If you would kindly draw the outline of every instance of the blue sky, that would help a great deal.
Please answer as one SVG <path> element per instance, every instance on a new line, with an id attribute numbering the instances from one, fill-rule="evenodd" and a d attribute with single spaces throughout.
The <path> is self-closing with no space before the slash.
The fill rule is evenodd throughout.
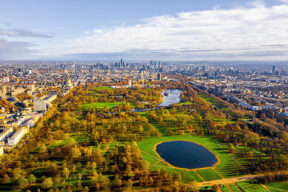
<path id="1" fill-rule="evenodd" d="M 185 0 L 170 1 L 164 0 L 76 0 L 49 0 L 45 1 L 33 0 L 0 0 L 0 59 L 96 59 L 117 59 L 121 57 L 132 60 L 142 59 L 201 60 L 252 60 L 285 60 L 288 46 L 287 36 L 288 16 L 288 5 L 287 0 L 270 0 L 262 1 L 203 0 L 199 1 Z"/>

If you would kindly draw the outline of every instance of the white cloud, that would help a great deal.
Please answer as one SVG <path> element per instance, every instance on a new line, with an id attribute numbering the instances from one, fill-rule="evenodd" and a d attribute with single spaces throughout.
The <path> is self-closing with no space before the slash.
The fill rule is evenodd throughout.
<path id="1" fill-rule="evenodd" d="M 17 37 L 23 37 L 40 38 L 52 38 L 52 36 L 45 34 L 35 32 L 24 29 L 1 29 L 0 27 L 0 36 Z"/>
<path id="2" fill-rule="evenodd" d="M 38 46 L 34 43 L 22 41 L 10 41 L 3 39 L 0 38 L 0 59 L 19 59 L 14 57 L 16 55 L 19 57 L 26 58 L 24 57 L 30 54 L 37 53 L 37 50 L 33 49 L 33 47 Z"/>
<path id="3" fill-rule="evenodd" d="M 65 47 L 61 47 L 63 54 L 90 53 L 115 53 L 128 52 L 132 50 L 142 50 L 146 52 L 156 52 L 171 53 L 171 59 L 192 59 L 199 58 L 203 59 L 207 58 L 232 59 L 287 59 L 288 43 L 288 5 L 284 4 L 271 7 L 267 7 L 260 1 L 255 1 L 254 5 L 249 7 L 237 7 L 228 10 L 216 9 L 205 11 L 187 12 L 179 13 L 175 16 L 167 15 L 145 19 L 140 24 L 129 26 L 118 26 L 113 28 L 99 29 L 94 29 L 91 33 L 87 34 L 83 37 L 67 41 Z"/>

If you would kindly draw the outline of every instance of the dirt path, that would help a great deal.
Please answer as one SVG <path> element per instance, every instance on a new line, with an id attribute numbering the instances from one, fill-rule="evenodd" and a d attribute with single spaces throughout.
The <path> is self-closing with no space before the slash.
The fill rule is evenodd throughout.
<path id="1" fill-rule="evenodd" d="M 227 184 L 234 183 L 242 181 L 246 181 L 256 179 L 258 177 L 265 176 L 265 174 L 260 174 L 256 175 L 249 175 L 238 177 L 224 179 L 209 181 L 200 182 L 198 183 L 202 186 L 211 186 L 215 184 Z"/>

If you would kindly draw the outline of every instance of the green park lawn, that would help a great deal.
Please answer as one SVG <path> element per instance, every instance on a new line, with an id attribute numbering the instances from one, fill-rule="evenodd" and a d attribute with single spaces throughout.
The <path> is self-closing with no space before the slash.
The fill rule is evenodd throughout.
<path id="1" fill-rule="evenodd" d="M 189 101 L 185 101 L 187 102 L 181 102 L 177 104 L 178 106 L 183 105 L 191 105 L 193 103 Z"/>
<path id="2" fill-rule="evenodd" d="M 246 192 L 267 192 L 267 190 L 266 190 L 259 184 L 254 184 L 250 183 L 247 181 L 242 181 L 244 182 L 239 182 L 235 184 L 243 191 Z"/>
<path id="3" fill-rule="evenodd" d="M 232 192 L 225 186 L 224 186 L 221 188 L 222 192 Z"/>
<path id="4" fill-rule="evenodd" d="M 283 181 L 285 182 L 277 182 L 266 184 L 267 188 L 269 188 L 271 192 L 281 192 L 288 191 L 288 181 Z"/>
<path id="5" fill-rule="evenodd" d="M 235 192 L 242 192 L 236 185 L 232 184 L 228 186 Z"/>
<path id="6" fill-rule="evenodd" d="M 216 173 L 213 169 L 209 168 L 211 169 L 207 168 L 209 169 L 201 169 L 197 170 L 197 172 L 205 181 L 209 181 L 222 179 L 222 177 Z"/>
<path id="7" fill-rule="evenodd" d="M 226 106 L 220 103 L 214 99 L 210 97 L 208 96 L 210 95 L 202 94 L 202 93 L 198 95 L 199 97 L 200 98 L 205 101 L 213 105 L 214 106 L 215 106 L 219 109 L 225 109 L 226 107 Z"/>
<path id="8" fill-rule="evenodd" d="M 108 102 L 97 102 L 95 103 L 86 104 L 82 105 L 82 106 L 84 110 L 92 109 L 97 108 L 103 108 L 107 107 L 107 109 L 110 109 L 115 107 L 124 104 L 123 102 L 114 102 L 116 103 Z M 131 107 L 135 107 L 135 104 L 129 102 L 129 104 Z"/>
<path id="9" fill-rule="evenodd" d="M 108 90 L 113 89 L 109 86 L 101 86 L 99 87 L 95 87 L 92 89 L 97 90 Z"/>

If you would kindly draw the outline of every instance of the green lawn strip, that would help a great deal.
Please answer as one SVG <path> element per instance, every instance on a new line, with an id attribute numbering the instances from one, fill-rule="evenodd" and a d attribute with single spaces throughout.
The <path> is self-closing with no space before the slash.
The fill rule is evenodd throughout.
<path id="1" fill-rule="evenodd" d="M 178 106 L 181 105 L 191 105 L 193 103 L 191 101 L 187 101 L 185 102 L 181 102 L 177 104 Z"/>
<path id="2" fill-rule="evenodd" d="M 94 103 L 86 104 L 82 105 L 83 109 L 86 110 L 96 108 L 103 108 L 107 107 L 109 109 L 113 108 L 120 105 L 124 104 L 124 102 L 117 102 L 113 103 L 109 102 L 96 102 L 98 103 Z M 134 103 L 128 102 L 130 106 L 130 107 L 134 108 L 132 107 L 136 107 Z"/>
<path id="3" fill-rule="evenodd" d="M 224 143 L 219 143 L 218 141 L 214 140 L 214 141 L 218 146 L 221 150 L 217 155 L 221 160 L 221 163 L 215 168 L 217 172 L 223 176 L 224 178 L 228 178 L 238 176 L 240 175 L 236 175 L 233 171 L 235 167 L 236 162 L 233 160 L 228 152 L 228 145 Z M 216 150 L 219 150 L 217 147 Z M 233 158 L 236 159 L 236 157 Z"/>
<path id="4" fill-rule="evenodd" d="M 65 139 L 67 140 L 57 140 L 52 143 L 49 147 L 50 148 L 55 148 L 59 146 L 62 146 L 68 143 L 69 141 L 69 139 Z"/>
<path id="5" fill-rule="evenodd" d="M 220 109 L 226 108 L 226 106 L 220 103 L 216 100 L 212 98 L 208 95 L 204 94 L 202 94 L 202 93 L 197 95 L 203 100 L 207 102 L 208 102 L 214 106 L 215 106 Z"/>
<path id="6" fill-rule="evenodd" d="M 235 185 L 232 184 L 228 186 L 231 188 L 234 192 L 243 192 Z"/>
<path id="7" fill-rule="evenodd" d="M 108 90 L 113 89 L 109 86 L 102 86 L 98 87 L 94 87 L 93 90 Z"/>
<path id="8" fill-rule="evenodd" d="M 205 181 L 209 181 L 222 179 L 223 178 L 219 176 L 214 170 L 210 168 L 211 169 L 201 169 L 197 170 L 197 172 Z"/>
<path id="9" fill-rule="evenodd" d="M 174 135 L 176 136 L 166 136 L 155 138 L 148 139 L 141 141 L 137 143 L 140 150 L 141 150 L 142 156 L 142 157 L 150 163 L 151 167 L 151 169 L 164 169 L 168 171 L 173 170 L 179 170 L 183 171 L 180 169 L 169 167 L 168 168 L 166 164 L 159 162 L 157 153 L 153 150 L 155 145 L 161 142 L 165 141 L 169 141 L 182 140 L 195 142 L 200 144 L 204 146 L 218 156 L 221 160 L 220 164 L 218 165 L 217 170 L 219 173 L 225 177 L 228 177 L 232 174 L 229 171 L 233 165 L 233 161 L 226 151 L 228 150 L 224 149 L 223 149 L 212 139 L 210 137 L 204 136 Z M 187 181 L 192 180 L 196 177 L 197 177 L 196 181 L 201 181 L 201 180 L 198 175 L 190 171 L 185 171 L 183 172 L 185 176 Z M 213 171 L 215 178 L 220 179 L 222 178 L 218 175 L 218 174 Z M 155 163 L 158 163 L 154 166 L 153 166 Z M 231 164 L 232 161 L 232 166 Z"/>
<path id="10" fill-rule="evenodd" d="M 222 159 L 220 156 L 221 161 L 224 157 L 225 160 L 221 162 L 221 164 L 215 169 L 225 178 L 227 178 L 239 176 L 241 175 L 235 173 L 234 170 L 235 169 L 239 166 L 237 163 L 238 162 L 241 165 L 240 159 L 238 158 L 233 154 L 229 154 L 227 153 L 228 149 L 228 145 L 224 143 L 219 143 L 219 147 L 220 145 L 224 151 L 225 150 L 227 155 L 223 155 Z M 237 162 L 235 162 L 236 160 Z"/>
<path id="11" fill-rule="evenodd" d="M 51 144 L 47 146 L 50 148 L 55 148 L 61 146 L 63 146 L 69 143 L 70 142 L 80 142 L 84 140 L 91 139 L 87 136 L 75 136 L 71 134 L 70 135 L 67 139 L 59 140 L 53 140 L 55 141 Z"/>
<path id="12" fill-rule="evenodd" d="M 244 182 L 239 182 L 235 184 L 241 189 L 246 192 L 267 192 L 267 190 L 266 190 L 259 184 L 254 184 L 250 183 L 247 181 L 242 181 Z"/>
<path id="13" fill-rule="evenodd" d="M 194 180 L 198 182 L 204 181 L 194 172 L 192 171 L 178 169 L 174 169 L 171 167 L 163 168 L 162 166 L 162 169 L 165 169 L 168 173 L 172 175 L 178 173 L 176 174 L 181 174 L 182 176 L 182 180 L 186 183 L 190 182 L 190 181 Z"/>
<path id="14" fill-rule="evenodd" d="M 169 135 L 165 129 L 161 126 L 157 123 L 159 122 L 152 121 L 148 116 L 146 112 L 140 112 L 140 115 L 146 117 L 151 125 L 154 126 L 154 127 L 157 131 L 161 133 L 161 136 L 167 136 Z"/>
<path id="15" fill-rule="evenodd" d="M 106 143 L 100 144 L 96 147 L 95 145 L 94 149 L 95 148 L 100 147 L 98 148 L 102 151 L 100 152 L 104 154 L 107 152 L 111 149 L 121 146 L 125 145 L 125 143 L 117 141 L 114 141 L 110 143 Z"/>
<path id="16" fill-rule="evenodd" d="M 222 192 L 231 192 L 231 191 L 227 186 L 223 185 L 221 188 Z"/>
<path id="17" fill-rule="evenodd" d="M 155 123 L 152 122 L 148 122 L 152 125 L 153 125 L 156 130 L 161 133 L 162 136 L 168 136 L 169 135 L 165 129 L 157 123 L 153 122 Z"/>
<path id="18" fill-rule="evenodd" d="M 283 181 L 285 182 L 277 182 L 266 184 L 266 185 L 271 191 L 272 192 L 279 192 L 288 191 L 288 181 Z"/>

